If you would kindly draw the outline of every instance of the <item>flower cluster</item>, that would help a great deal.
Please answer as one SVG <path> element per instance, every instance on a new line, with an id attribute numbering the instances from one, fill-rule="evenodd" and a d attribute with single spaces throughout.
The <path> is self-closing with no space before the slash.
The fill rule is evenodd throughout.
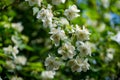
<path id="1" fill-rule="evenodd" d="M 23 78 L 16 76 L 12 76 L 10 80 L 23 80 Z"/>
<path id="2" fill-rule="evenodd" d="M 17 66 L 20 67 L 24 66 L 25 64 L 26 66 L 27 59 L 24 55 L 18 54 L 20 53 L 20 49 L 23 49 L 19 46 L 21 46 L 25 38 L 25 35 L 23 39 L 22 36 L 24 36 L 19 34 L 22 32 L 23 28 L 22 24 L 19 22 L 17 23 L 11 23 L 9 26 L 11 27 L 4 27 L 10 29 L 12 28 L 13 29 L 15 33 L 11 35 L 10 34 L 11 39 L 11 43 L 12 41 L 13 45 L 12 44 L 7 46 L 8 47 L 3 47 L 3 52 L 4 52 L 7 57 L 8 55 L 8 60 L 7 58 L 5 66 L 8 70 L 13 71 L 18 68 L 17 67 Z M 17 79 L 17 77 L 14 77 L 10 80 L 23 80 L 21 78 Z"/>
<path id="3" fill-rule="evenodd" d="M 17 55 L 19 51 L 18 50 L 17 46 L 12 47 L 10 44 L 8 47 L 3 48 L 5 54 L 12 54 L 15 59 L 16 57 L 16 53 Z"/>
<path id="4" fill-rule="evenodd" d="M 44 28 L 45 27 L 49 27 L 52 26 L 52 20 L 53 16 L 52 11 L 50 5 L 47 6 L 49 7 L 45 8 L 47 9 L 43 8 L 37 13 L 37 17 L 35 18 L 40 19 L 41 19 L 43 23 Z"/>
<path id="5" fill-rule="evenodd" d="M 41 0 L 29 0 L 29 2 L 30 6 L 33 6 L 33 15 L 36 15 L 36 18 L 41 21 L 42 21 L 43 25 L 44 28 L 49 29 L 49 32 L 47 32 L 51 35 L 50 38 L 53 43 L 54 47 L 55 47 L 59 50 L 57 50 L 57 56 L 54 52 L 51 56 L 49 53 L 49 55 L 45 60 L 45 65 L 48 71 L 43 72 L 42 75 L 43 78 L 48 78 L 52 79 L 55 74 L 55 72 L 54 71 L 59 69 L 63 62 L 64 64 L 65 62 L 66 66 L 69 66 L 73 72 L 77 72 L 86 71 L 89 69 L 90 65 L 89 65 L 87 56 L 91 56 L 91 50 L 89 46 L 90 45 L 86 43 L 89 39 L 89 35 L 90 35 L 89 31 L 83 26 L 84 27 L 80 27 L 80 26 L 76 24 L 77 25 L 72 24 L 71 21 L 72 20 L 80 16 L 79 13 L 80 11 L 75 4 L 71 5 L 66 9 L 64 11 L 61 15 L 60 17 L 57 17 L 56 11 L 54 7 L 58 6 L 59 5 L 65 4 L 68 1 L 64 0 L 51 0 L 51 3 L 47 4 L 49 5 L 44 4 L 45 2 Z M 39 6 L 37 8 L 35 5 L 36 4 Z M 49 76 L 46 74 L 50 73 L 50 75 Z M 37 2 L 38 2 L 40 3 L 36 3 Z M 58 56 L 59 54 L 59 58 Z"/>
<path id="6" fill-rule="evenodd" d="M 89 69 L 90 65 L 88 63 L 88 59 L 84 59 L 82 58 L 76 57 L 76 59 L 73 59 L 69 60 L 68 65 L 69 67 L 70 65 L 73 72 L 78 71 L 76 72 L 87 71 Z"/>
<path id="7" fill-rule="evenodd" d="M 71 20 L 79 16 L 81 16 L 77 13 L 81 11 L 77 9 L 76 5 L 71 5 L 73 6 L 69 6 L 69 8 L 65 10 L 64 15 L 70 20 Z"/>
<path id="8" fill-rule="evenodd" d="M 46 80 L 54 78 L 55 72 L 53 71 L 46 71 L 42 72 L 41 76 L 43 80 Z"/>

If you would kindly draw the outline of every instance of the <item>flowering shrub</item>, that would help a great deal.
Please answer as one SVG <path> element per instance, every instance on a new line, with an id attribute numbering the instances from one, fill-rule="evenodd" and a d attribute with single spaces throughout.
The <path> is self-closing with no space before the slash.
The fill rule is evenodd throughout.
<path id="1" fill-rule="evenodd" d="M 118 0 L 114 1 L 110 0 L 95 0 L 97 1 L 91 0 L 9 0 L 0 1 L 0 80 L 29 80 L 27 79 L 34 80 L 100 80 L 112 80 L 119 79 L 120 67 L 119 55 L 120 51 L 119 49 L 120 45 L 120 39 L 119 35 L 120 31 L 119 24 L 119 11 L 120 7 L 119 6 L 120 2 Z"/>
<path id="2" fill-rule="evenodd" d="M 69 2 L 70 1 L 62 0 L 51 0 L 51 2 L 43 0 L 25 0 L 25 2 L 27 6 L 28 4 L 26 3 L 27 1 L 28 2 L 32 9 L 30 10 L 33 10 L 33 15 L 30 15 L 36 17 L 36 21 L 40 21 L 38 23 L 41 27 L 41 31 L 43 28 L 48 36 L 49 37 L 46 37 L 49 42 L 49 43 L 45 45 L 42 49 L 47 48 L 45 47 L 50 46 L 46 52 L 47 52 L 46 56 L 47 57 L 42 59 L 45 60 L 41 63 L 37 61 L 38 65 L 42 65 L 46 66 L 45 71 L 37 69 L 35 71 L 33 67 L 31 67 L 32 69 L 28 71 L 34 72 L 30 74 L 37 74 L 42 71 L 40 79 L 53 79 L 55 75 L 56 72 L 55 71 L 59 69 L 59 68 L 63 66 L 63 67 L 68 66 L 74 72 L 79 72 L 83 71 L 85 72 L 90 69 L 89 68 L 90 66 L 88 62 L 87 56 L 90 56 L 91 54 L 90 46 L 85 43 L 89 40 L 89 35 L 90 35 L 89 31 L 83 26 L 83 28 L 76 24 L 72 24 L 71 20 L 72 20 L 80 16 L 79 13 L 80 11 L 75 4 L 68 4 L 68 6 L 66 7 L 64 7 L 64 4 Z M 24 36 L 22 33 L 22 30 L 23 32 L 25 25 L 23 28 L 22 22 L 12 23 L 12 21 L 10 22 L 0 22 L 4 24 L 3 25 L 3 29 L 8 30 L 12 30 L 12 34 L 5 32 L 4 33 L 9 35 L 9 39 L 10 37 L 9 43 L 5 43 L 5 45 L 3 45 L 2 53 L 4 53 L 4 56 L 8 57 L 8 59 L 6 59 L 6 63 L 3 66 L 8 70 L 11 72 L 19 71 L 26 70 L 27 68 L 26 69 L 27 65 L 29 68 L 30 66 L 30 64 L 33 64 L 34 67 L 34 65 L 33 63 L 30 63 L 28 59 L 26 53 L 22 51 L 33 51 L 33 50 L 32 46 L 29 46 L 29 44 L 28 40 L 29 40 L 28 36 Z M 12 80 L 16 79 L 21 80 L 22 78 L 17 77 L 17 72 L 16 73 L 15 77 L 7 77 Z M 60 5 L 63 6 L 64 8 L 61 7 L 62 11 L 59 11 L 59 8 L 56 8 L 60 6 Z M 43 66 L 38 67 L 35 65 L 35 67 L 36 67 L 39 68 Z M 46 43 L 46 41 L 44 42 L 40 42 L 42 43 Z M 7 23 L 6 26 L 4 23 Z M 4 36 L 5 38 L 8 36 Z M 29 56 L 30 58 L 33 56 Z M 62 16 L 57 16 L 60 15 Z M 34 45 L 34 40 L 33 43 Z M 36 57 L 39 58 L 41 57 Z"/>
<path id="3" fill-rule="evenodd" d="M 50 38 L 53 42 L 53 46 L 54 44 L 56 48 L 59 48 L 56 53 L 59 53 L 55 55 L 54 53 L 48 54 L 48 56 L 45 60 L 45 65 L 47 70 L 50 71 L 58 70 L 61 65 L 64 64 L 66 65 L 66 63 L 71 64 L 67 66 L 70 66 L 73 72 L 75 71 L 79 72 L 83 71 L 87 71 L 88 70 L 90 65 L 89 66 L 88 59 L 86 59 L 86 58 L 88 54 L 91 55 L 91 51 L 87 44 L 86 46 L 86 41 L 89 40 L 89 34 L 90 34 L 87 29 L 86 30 L 84 26 L 82 30 L 80 27 L 81 26 L 70 24 L 73 19 L 79 16 L 81 16 L 77 13 L 81 11 L 79 10 L 78 10 L 76 5 L 69 5 L 69 8 L 67 9 L 62 13 L 61 14 L 58 12 L 61 16 L 59 17 L 56 16 L 58 15 L 53 13 L 56 11 L 57 14 L 57 10 L 58 9 L 54 9 L 53 6 L 55 7 L 58 6 L 63 3 L 64 5 L 65 1 L 67 4 L 67 1 L 63 0 L 57 0 L 59 1 L 52 0 L 52 3 L 50 4 L 48 4 L 48 1 L 36 0 L 32 0 L 34 1 L 28 1 L 30 6 L 34 6 L 34 5 L 38 6 L 33 8 L 33 13 L 36 13 L 36 18 L 42 21 L 43 25 L 43 27 L 49 29 L 49 33 L 51 34 Z M 69 31 L 68 27 L 72 30 L 73 31 Z M 65 21 L 61 21 L 61 19 L 62 17 L 62 20 L 66 20 Z M 47 5 L 44 4 L 47 3 Z M 63 16 L 65 15 L 66 17 Z M 79 60 L 80 58 L 80 62 Z M 62 23 L 63 22 L 65 23 Z"/>

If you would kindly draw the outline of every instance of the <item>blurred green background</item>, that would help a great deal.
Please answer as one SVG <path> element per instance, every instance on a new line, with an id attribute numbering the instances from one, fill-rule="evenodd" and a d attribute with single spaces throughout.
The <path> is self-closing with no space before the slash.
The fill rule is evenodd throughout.
<path id="1" fill-rule="evenodd" d="M 32 12 L 32 7 L 31 7 L 23 0 L 0 0 L 0 75 L 3 80 L 9 80 L 9 77 L 13 75 L 17 75 L 22 77 L 26 80 L 39 80 L 41 71 L 45 71 L 45 67 L 43 65 L 44 61 L 47 56 L 49 52 L 52 52 L 51 46 L 50 44 L 48 30 L 42 28 L 42 22 L 36 19 Z M 89 70 L 87 72 L 83 72 L 77 73 L 78 72 L 73 73 L 68 67 L 64 67 L 64 66 L 58 71 L 54 79 L 52 80 L 119 80 L 120 78 L 120 33 L 114 40 L 112 37 L 116 36 L 117 33 L 120 32 L 120 0 L 69 0 L 68 3 L 65 3 L 66 6 L 70 4 L 77 4 L 77 5 L 80 10 L 80 17 L 77 18 L 72 21 L 73 24 L 85 25 L 89 30 L 91 34 L 90 37 L 90 44 L 92 48 L 92 57 L 89 58 L 89 62 L 91 66 Z M 13 45 L 10 36 L 16 33 L 14 31 L 12 28 L 8 29 L 4 27 L 9 26 L 13 23 L 18 23 L 16 22 L 21 22 L 24 27 L 24 29 L 22 33 L 15 34 L 18 35 L 22 40 L 22 44 L 19 46 L 21 47 L 20 54 L 26 55 L 28 64 L 20 69 L 19 68 L 14 71 L 9 71 L 5 66 L 5 61 L 10 58 L 3 54 L 2 48 L 5 46 L 10 44 Z M 61 10 L 64 8 L 64 4 L 60 6 L 56 7 L 57 8 Z"/>

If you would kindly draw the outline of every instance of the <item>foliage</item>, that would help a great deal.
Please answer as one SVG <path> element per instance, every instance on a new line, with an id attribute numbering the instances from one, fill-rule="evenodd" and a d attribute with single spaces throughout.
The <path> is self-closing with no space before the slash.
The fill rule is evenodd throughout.
<path id="1" fill-rule="evenodd" d="M 33 6 L 29 6 L 29 3 L 23 0 L 0 0 L 0 75 L 3 80 L 8 80 L 12 78 L 14 76 L 21 77 L 25 80 L 41 80 L 42 76 L 41 75 L 43 71 L 46 71 L 46 67 L 45 67 L 44 63 L 49 54 L 54 53 L 51 55 L 57 55 L 57 61 L 61 55 L 56 54 L 59 47 L 54 46 L 54 41 L 51 41 L 50 38 L 51 34 L 49 34 L 50 29 L 43 26 L 43 22 L 40 20 L 36 18 L 37 14 L 33 15 Z M 120 34 L 118 38 L 115 37 L 120 30 L 120 14 L 119 10 L 120 10 L 119 4 L 120 6 L 120 1 L 118 0 L 66 0 L 66 2 L 59 5 L 54 5 L 53 10 L 55 10 L 54 13 L 59 19 L 62 15 L 63 16 L 65 17 L 64 12 L 64 10 L 68 8 L 70 4 L 71 5 L 76 4 L 80 12 L 79 14 L 80 16 L 70 21 L 69 20 L 70 24 L 77 25 L 75 24 L 81 25 L 79 26 L 85 25 L 91 34 L 90 35 L 90 40 L 88 43 L 91 47 L 91 57 L 87 56 L 90 65 L 90 69 L 88 71 L 84 72 L 72 72 L 69 66 L 65 66 L 65 64 L 61 63 L 61 68 L 57 71 L 55 76 L 53 80 L 87 80 L 85 79 L 92 80 L 116 80 L 120 79 L 120 49 L 119 51 L 120 45 Z M 27 58 L 25 65 L 23 64 L 25 63 L 20 64 L 16 63 L 13 58 L 12 55 L 5 54 L 5 53 L 3 49 L 4 48 L 10 45 L 12 45 L 13 48 L 16 44 L 18 47 L 19 54 L 15 53 L 19 56 L 23 56 Z M 48 1 L 51 5 L 52 4 L 51 0 L 43 0 L 42 4 L 46 5 L 42 7 L 45 7 L 49 4 L 47 3 Z M 19 29 L 12 26 L 17 24 L 18 25 L 23 27 L 23 29 Z M 71 31 L 71 25 L 67 25 L 67 29 Z M 16 39 L 17 39 L 17 43 L 13 40 Z M 60 45 L 61 46 L 62 45 L 62 41 L 61 40 Z M 35 8 L 38 5 L 34 5 Z M 75 42 L 71 43 L 75 45 Z M 67 60 L 63 60 L 64 63 Z M 11 37 L 13 36 L 14 39 Z M 21 59 L 25 60 L 24 58 Z M 67 30 L 64 31 L 67 32 Z M 71 37 L 71 35 L 68 36 Z M 77 39 L 73 40 L 74 41 Z"/>

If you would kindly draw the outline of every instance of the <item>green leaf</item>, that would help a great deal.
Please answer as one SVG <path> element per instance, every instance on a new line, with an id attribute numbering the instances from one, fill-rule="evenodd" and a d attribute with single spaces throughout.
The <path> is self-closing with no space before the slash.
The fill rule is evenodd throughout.
<path id="1" fill-rule="evenodd" d="M 33 56 L 28 60 L 30 61 L 34 61 L 40 58 L 39 56 Z"/>
<path id="2" fill-rule="evenodd" d="M 32 47 L 25 44 L 21 44 L 23 45 L 20 45 L 20 49 L 25 49 L 29 51 L 34 51 L 34 49 Z"/>
<path id="3" fill-rule="evenodd" d="M 35 71 L 40 72 L 44 70 L 43 67 L 42 63 L 38 62 L 33 62 L 35 63 L 28 63 L 28 65 L 22 69 L 26 70 L 24 71 Z"/>
<path id="4" fill-rule="evenodd" d="M 0 73 L 1 73 L 3 69 L 2 68 L 0 65 Z"/>
<path id="5" fill-rule="evenodd" d="M 4 58 L 8 58 L 7 57 L 4 53 L 0 53 L 0 57 Z"/>

